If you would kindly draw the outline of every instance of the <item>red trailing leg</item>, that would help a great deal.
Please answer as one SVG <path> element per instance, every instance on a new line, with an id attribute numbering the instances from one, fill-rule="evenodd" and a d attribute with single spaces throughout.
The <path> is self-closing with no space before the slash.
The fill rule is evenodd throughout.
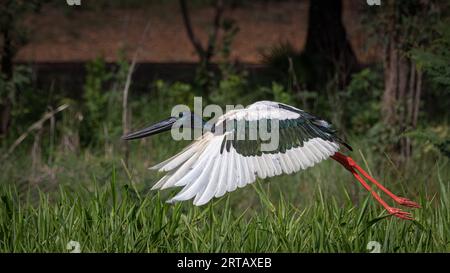
<path id="1" fill-rule="evenodd" d="M 411 220 L 413 219 L 410 213 L 402 211 L 402 210 L 389 206 L 364 180 L 356 171 L 358 171 L 371 182 L 374 184 L 389 196 L 396 202 L 400 204 L 408 207 L 419 208 L 420 206 L 416 203 L 405 198 L 398 197 L 388 190 L 377 181 L 365 172 L 352 158 L 337 152 L 331 157 L 342 165 L 351 172 L 354 177 L 362 184 L 365 189 L 369 191 L 376 200 L 391 214 L 402 219 Z"/>

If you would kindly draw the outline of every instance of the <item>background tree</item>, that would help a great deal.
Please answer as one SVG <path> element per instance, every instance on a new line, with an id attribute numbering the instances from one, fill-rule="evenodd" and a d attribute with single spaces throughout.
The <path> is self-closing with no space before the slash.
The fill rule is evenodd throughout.
<path id="1" fill-rule="evenodd" d="M 317 88 L 318 82 L 327 82 L 331 77 L 338 76 L 337 80 L 338 86 L 342 89 L 349 82 L 351 73 L 356 67 L 358 62 L 347 36 L 345 28 L 342 22 L 342 18 L 343 4 L 341 0 L 311 0 L 309 6 L 309 14 L 307 36 L 305 48 L 303 53 L 310 61 L 311 66 L 320 67 L 321 70 L 316 72 L 320 75 L 315 76 L 313 81 L 309 85 Z M 315 81 L 319 76 L 328 78 L 320 81 Z"/>
<path id="2" fill-rule="evenodd" d="M 401 135 L 406 131 L 416 128 L 418 120 L 422 92 L 423 80 L 422 70 L 418 69 L 416 62 L 411 57 L 411 51 L 416 48 L 420 48 L 430 41 L 430 27 L 436 24 L 438 7 L 430 1 L 403 1 L 395 1 L 391 0 L 386 2 L 382 11 L 378 13 L 376 30 L 379 34 L 384 35 L 383 51 L 384 81 L 384 89 L 381 110 L 384 125 L 396 139 L 392 149 L 399 155 L 398 160 L 403 161 L 409 158 L 412 153 L 412 146 L 410 138 Z"/>
<path id="3" fill-rule="evenodd" d="M 186 0 L 179 0 L 181 12 L 183 20 L 187 35 L 193 46 L 199 58 L 199 65 L 197 73 L 198 79 L 201 85 L 204 92 L 208 95 L 211 84 L 212 76 L 208 69 L 211 59 L 214 55 L 216 53 L 218 33 L 222 25 L 224 8 L 224 0 L 216 0 L 215 5 L 214 19 L 213 20 L 212 27 L 207 44 L 204 47 L 201 42 L 195 34 L 192 25 L 187 5 Z"/>
<path id="4" fill-rule="evenodd" d="M 1 68 L 1 75 L 4 81 L 10 81 L 13 76 L 13 60 L 20 47 L 24 46 L 26 44 L 28 35 L 26 29 L 22 24 L 24 15 L 30 12 L 38 12 L 43 1 L 33 0 L 0 0 L 0 28 L 1 44 L 0 48 Z M 11 114 L 13 106 L 12 93 L 4 91 L 0 95 L 0 135 L 6 134 L 11 123 Z"/>

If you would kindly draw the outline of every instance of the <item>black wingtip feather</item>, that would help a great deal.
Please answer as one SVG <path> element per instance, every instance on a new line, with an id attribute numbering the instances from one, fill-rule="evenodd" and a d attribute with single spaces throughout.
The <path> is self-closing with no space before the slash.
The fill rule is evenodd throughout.
<path id="1" fill-rule="evenodd" d="M 341 140 L 341 144 L 345 146 L 348 150 L 353 151 L 353 148 L 348 144 L 342 141 Z"/>

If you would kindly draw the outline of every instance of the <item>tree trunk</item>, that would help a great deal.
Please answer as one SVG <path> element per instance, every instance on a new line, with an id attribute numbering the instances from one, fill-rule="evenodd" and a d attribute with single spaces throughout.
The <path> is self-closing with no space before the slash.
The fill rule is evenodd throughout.
<path id="1" fill-rule="evenodd" d="M 410 34 L 400 30 L 401 19 L 401 15 L 394 1 L 389 2 L 389 12 L 386 32 L 387 34 L 387 41 L 384 52 L 384 71 L 385 87 L 382 99 L 382 115 L 385 126 L 390 129 L 393 136 L 398 136 L 410 129 L 414 129 L 417 124 L 422 86 L 422 74 L 417 70 L 416 65 L 410 58 L 406 57 L 405 52 L 402 51 L 405 38 Z M 410 138 L 406 137 L 401 137 L 398 142 L 391 147 L 397 154 L 397 162 L 405 162 L 412 154 L 412 147 Z"/>
<path id="2" fill-rule="evenodd" d="M 197 80 L 200 84 L 207 98 L 209 95 L 212 83 L 212 74 L 208 71 L 211 58 L 213 57 L 216 52 L 217 42 L 218 33 L 221 27 L 222 22 L 222 18 L 224 11 L 224 0 L 216 0 L 215 7 L 215 13 L 212 25 L 212 31 L 210 35 L 206 46 L 204 48 L 200 41 L 195 34 L 192 25 L 187 5 L 186 0 L 179 0 L 180 8 L 183 20 L 184 25 L 189 39 L 195 50 L 199 58 L 199 65 L 197 71 Z"/>
<path id="3" fill-rule="evenodd" d="M 334 76 L 338 76 L 338 84 L 341 89 L 349 83 L 351 73 L 358 63 L 356 57 L 347 37 L 346 31 L 341 19 L 342 15 L 342 0 L 310 0 L 309 13 L 308 31 L 304 54 L 314 62 L 310 62 L 316 65 L 322 69 L 329 67 L 328 71 L 320 71 L 321 80 L 315 82 L 328 82 L 323 80 L 324 73 L 328 80 Z"/>
<path id="4" fill-rule="evenodd" d="M 9 29 L 5 29 L 3 33 L 3 44 L 1 58 L 1 72 L 7 81 L 11 80 L 13 71 L 13 59 L 14 53 L 13 53 L 11 33 L 10 33 Z M 7 93 L 2 99 L 1 97 L 0 106 L 0 114 L 1 112 L 0 121 L 0 135 L 6 135 L 10 126 L 11 121 L 12 103 L 11 99 L 9 97 Z"/>

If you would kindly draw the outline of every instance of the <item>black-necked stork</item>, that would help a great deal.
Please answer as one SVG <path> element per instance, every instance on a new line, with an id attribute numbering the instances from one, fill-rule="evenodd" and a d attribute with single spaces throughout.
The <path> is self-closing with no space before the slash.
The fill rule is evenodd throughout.
<path id="1" fill-rule="evenodd" d="M 279 175 L 294 173 L 312 166 L 330 157 L 346 168 L 362 185 L 390 214 L 403 219 L 412 220 L 411 214 L 388 205 L 371 187 L 360 175 L 362 175 L 397 203 L 406 207 L 419 208 L 418 204 L 405 198 L 396 196 L 364 171 L 352 158 L 339 152 L 340 146 L 344 146 L 351 150 L 353 149 L 338 137 L 331 124 L 300 109 L 281 103 L 269 101 L 261 101 L 252 104 L 243 109 L 229 111 L 218 118 L 212 126 L 205 122 L 198 116 L 190 112 L 186 112 L 177 117 L 172 117 L 151 126 L 124 136 L 123 139 L 128 140 L 141 138 L 169 130 L 175 126 L 188 126 L 195 129 L 196 119 L 201 121 L 199 126 L 203 129 L 204 133 L 182 151 L 176 155 L 150 168 L 168 173 L 155 184 L 152 189 L 163 189 L 180 186 L 184 188 L 168 202 L 181 201 L 194 198 L 194 205 L 204 205 L 214 197 L 218 197 L 254 182 L 258 176 L 262 179 Z M 241 138 L 236 137 L 237 125 L 244 123 L 246 129 L 250 128 L 252 123 L 256 123 L 256 127 L 265 122 L 274 120 L 278 121 L 279 141 L 277 148 L 269 151 L 261 149 L 262 140 Z M 225 126 L 226 130 L 216 130 Z"/>

